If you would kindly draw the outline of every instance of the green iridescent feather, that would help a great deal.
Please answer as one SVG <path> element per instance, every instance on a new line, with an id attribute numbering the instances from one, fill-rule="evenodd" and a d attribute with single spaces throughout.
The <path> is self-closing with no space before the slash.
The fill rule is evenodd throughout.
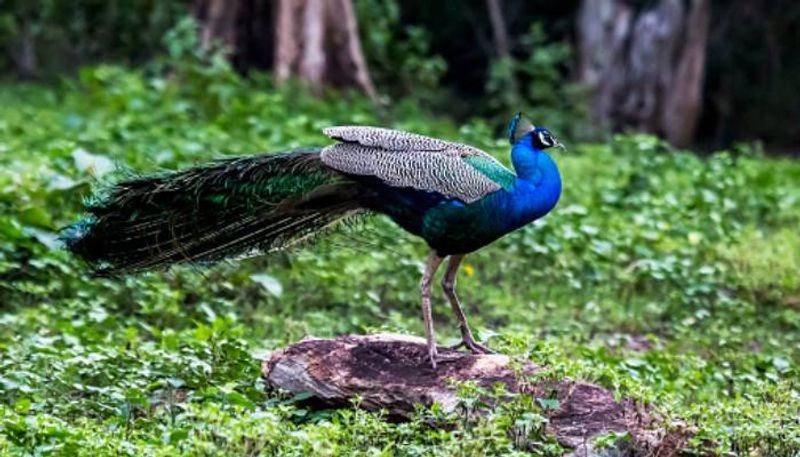
<path id="1" fill-rule="evenodd" d="M 463 160 L 506 190 L 510 190 L 514 183 L 516 177 L 514 173 L 497 161 L 489 157 L 482 155 L 471 155 L 463 157 Z"/>

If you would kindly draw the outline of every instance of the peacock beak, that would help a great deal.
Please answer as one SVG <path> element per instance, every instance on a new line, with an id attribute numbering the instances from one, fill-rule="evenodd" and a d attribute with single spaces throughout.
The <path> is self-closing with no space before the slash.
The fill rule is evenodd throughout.
<path id="1" fill-rule="evenodd" d="M 559 141 L 555 139 L 555 143 L 554 147 L 560 148 L 562 151 L 566 151 L 567 149 L 565 145 Z"/>

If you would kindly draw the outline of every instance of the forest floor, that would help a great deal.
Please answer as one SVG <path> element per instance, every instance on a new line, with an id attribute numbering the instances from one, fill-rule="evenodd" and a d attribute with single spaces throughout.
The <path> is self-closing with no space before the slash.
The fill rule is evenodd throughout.
<path id="1" fill-rule="evenodd" d="M 5 85 L 0 91 L 0 455 L 562 455 L 565 451 L 543 432 L 550 404 L 521 396 L 478 417 L 423 408 L 408 422 L 394 423 L 356 408 L 309 411 L 298 398 L 266 391 L 258 371 L 265 352 L 306 337 L 382 331 L 422 335 L 417 287 L 426 247 L 379 216 L 345 228 L 291 252 L 211 266 L 183 266 L 166 271 L 113 279 L 91 278 L 81 264 L 58 247 L 57 230 L 80 217 L 83 199 L 110 182 L 135 173 L 172 169 L 220 157 L 325 144 L 322 127 L 348 123 L 386 125 L 473 144 L 507 162 L 508 143 L 479 119 L 461 126 L 419 113 L 414 103 L 396 103 L 388 121 L 377 118 L 366 100 L 351 95 L 314 99 L 297 90 L 274 90 L 267 81 L 247 82 L 226 74 L 176 71 L 167 78 L 108 66 L 88 68 L 56 87 Z M 593 144 L 572 144 L 554 157 L 563 173 L 564 195 L 552 215 L 468 257 L 458 287 L 474 327 L 493 349 L 546 368 L 542 376 L 585 380 L 653 406 L 663 418 L 681 420 L 697 430 L 687 452 L 744 455 L 796 455 L 800 448 L 800 366 L 800 162 L 767 157 L 746 147 L 705 156 L 674 150 L 652 136 L 628 135 Z M 435 316 L 442 344 L 457 342 L 458 331 L 443 295 L 435 292 Z M 480 408 L 481 392 L 466 384 L 460 394 L 465 404 Z M 431 416 L 451 425 L 443 430 L 429 427 Z"/>

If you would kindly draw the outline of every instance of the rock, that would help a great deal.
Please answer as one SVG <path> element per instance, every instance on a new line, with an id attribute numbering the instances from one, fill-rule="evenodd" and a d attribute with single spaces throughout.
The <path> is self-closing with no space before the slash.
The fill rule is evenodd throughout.
<path id="1" fill-rule="evenodd" d="M 424 338 L 382 333 L 362 336 L 349 335 L 331 339 L 307 338 L 296 344 L 270 354 L 262 365 L 262 375 L 270 386 L 296 393 L 308 393 L 325 406 L 349 406 L 354 397 L 361 396 L 360 406 L 370 411 L 385 410 L 391 419 L 402 420 L 412 415 L 417 404 L 428 406 L 438 402 L 444 411 L 451 412 L 457 408 L 458 401 L 451 381 L 476 381 L 482 388 L 503 382 L 509 391 L 527 393 L 543 399 L 553 400 L 547 430 L 563 445 L 574 450 L 572 456 L 608 455 L 621 456 L 673 456 L 692 434 L 685 427 L 671 426 L 667 431 L 657 418 L 652 417 L 648 408 L 638 405 L 630 399 L 615 400 L 611 392 L 593 384 L 570 380 L 529 382 L 525 375 L 535 373 L 537 368 L 530 363 L 514 370 L 509 357 L 497 354 L 477 355 L 441 348 L 437 369 L 433 369 L 428 361 Z M 608 450 L 596 451 L 592 449 L 592 438 L 609 432 L 628 433 L 632 439 L 621 444 L 609 455 Z"/>

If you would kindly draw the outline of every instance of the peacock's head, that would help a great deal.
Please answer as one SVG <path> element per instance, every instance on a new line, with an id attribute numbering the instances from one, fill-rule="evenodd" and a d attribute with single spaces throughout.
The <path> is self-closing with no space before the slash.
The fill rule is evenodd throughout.
<path id="1" fill-rule="evenodd" d="M 521 113 L 517 113 L 509 124 L 508 133 L 509 140 L 512 146 L 530 136 L 531 144 L 535 149 L 544 150 L 553 147 L 557 147 L 565 149 L 565 146 L 556 139 L 547 128 L 541 127 L 536 127 Z"/>

